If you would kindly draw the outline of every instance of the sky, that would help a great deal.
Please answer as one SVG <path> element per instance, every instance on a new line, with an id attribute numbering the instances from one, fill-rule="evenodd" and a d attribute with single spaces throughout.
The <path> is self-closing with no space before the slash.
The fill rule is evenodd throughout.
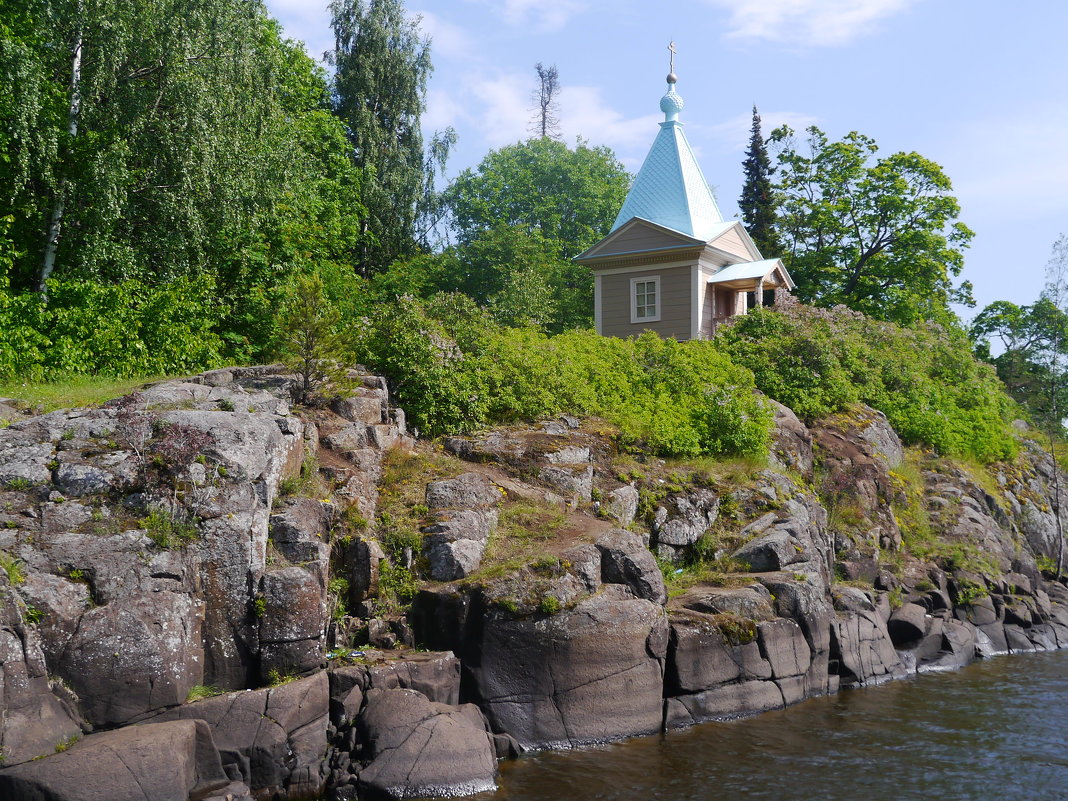
<path id="1" fill-rule="evenodd" d="M 1030 304 L 1040 295 L 1053 241 L 1068 231 L 1068 4 L 1057 0 L 1028 0 L 1015 4 L 983 0 L 475 0 L 408 0 L 406 6 L 430 40 L 433 65 L 423 122 L 426 135 L 451 125 L 459 135 L 448 174 L 476 165 L 489 151 L 530 137 L 536 62 L 557 66 L 561 82 L 560 113 L 562 139 L 609 146 L 632 173 L 637 171 L 657 132 L 671 41 L 676 45 L 677 90 L 686 103 L 679 119 L 726 218 L 736 217 L 753 104 L 759 108 L 766 134 L 783 122 L 798 130 L 814 123 L 836 140 L 854 129 L 876 140 L 882 154 L 912 150 L 942 165 L 961 204 L 960 220 L 976 232 L 961 277 L 975 284 L 976 309 L 958 309 L 965 319 L 996 299 Z M 326 3 L 315 0 L 265 0 L 289 37 L 303 41 L 313 57 L 333 46 Z"/>

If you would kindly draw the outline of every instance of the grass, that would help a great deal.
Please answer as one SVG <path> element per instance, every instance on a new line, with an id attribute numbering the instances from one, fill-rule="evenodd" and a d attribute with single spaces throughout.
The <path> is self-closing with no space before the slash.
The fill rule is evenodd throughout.
<path id="1" fill-rule="evenodd" d="M 198 533 L 196 526 L 191 522 L 187 521 L 165 509 L 153 508 L 146 517 L 140 520 L 140 525 L 144 528 L 149 539 L 162 549 L 179 549 L 191 543 L 197 539 Z"/>
<path id="2" fill-rule="evenodd" d="M 194 685 L 187 694 L 186 702 L 192 702 L 201 700 L 220 695 L 224 691 L 213 685 Z"/>
<path id="3" fill-rule="evenodd" d="M 127 394 L 147 383 L 164 380 L 175 376 L 163 376 L 128 378 L 123 379 L 88 376 L 72 376 L 62 380 L 38 383 L 20 382 L 0 382 L 0 397 L 14 398 L 29 408 L 44 413 L 58 409 L 97 405 Z"/>
<path id="4" fill-rule="evenodd" d="M 545 546 L 560 535 L 567 521 L 567 515 L 556 505 L 526 500 L 506 504 L 500 511 L 498 526 L 490 537 L 479 569 L 470 575 L 466 581 L 478 584 L 506 576 L 526 566 L 538 563 L 546 557 Z"/>

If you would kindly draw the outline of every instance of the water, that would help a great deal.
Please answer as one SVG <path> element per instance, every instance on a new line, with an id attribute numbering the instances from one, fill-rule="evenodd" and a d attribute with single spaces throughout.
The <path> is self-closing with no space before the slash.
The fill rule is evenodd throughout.
<path id="1" fill-rule="evenodd" d="M 503 763 L 499 791 L 477 796 L 478 801 L 560 801 L 564 799 L 636 801 L 913 801 L 1063 801 L 1068 798 L 1068 652 L 999 657 L 952 673 L 929 674 L 872 688 L 848 691 L 742 721 L 704 724 L 685 731 L 568 752 L 542 753 Z"/>

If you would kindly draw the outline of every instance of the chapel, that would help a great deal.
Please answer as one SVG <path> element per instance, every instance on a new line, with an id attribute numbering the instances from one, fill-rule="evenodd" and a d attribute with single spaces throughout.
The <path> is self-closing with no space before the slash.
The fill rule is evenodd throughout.
<path id="1" fill-rule="evenodd" d="M 665 119 L 607 236 L 574 259 L 592 269 L 595 281 L 594 314 L 597 333 L 608 336 L 629 337 L 648 329 L 681 340 L 712 337 L 720 324 L 757 306 L 774 304 L 777 292 L 787 292 L 795 286 L 780 258 L 764 258 L 739 220 L 724 220 L 678 120 L 684 104 L 675 87 L 677 81 L 673 66 L 667 77 L 668 90 L 659 103 Z"/>

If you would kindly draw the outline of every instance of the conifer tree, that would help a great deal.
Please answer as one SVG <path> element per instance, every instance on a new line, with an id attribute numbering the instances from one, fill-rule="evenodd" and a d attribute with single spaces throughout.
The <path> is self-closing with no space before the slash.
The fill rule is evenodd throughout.
<path id="1" fill-rule="evenodd" d="M 771 166 L 761 129 L 761 118 L 755 105 L 753 111 L 750 142 L 743 165 L 745 178 L 739 205 L 745 227 L 765 258 L 777 256 L 780 246 L 775 228 L 777 204 L 770 179 L 775 171 Z"/>

